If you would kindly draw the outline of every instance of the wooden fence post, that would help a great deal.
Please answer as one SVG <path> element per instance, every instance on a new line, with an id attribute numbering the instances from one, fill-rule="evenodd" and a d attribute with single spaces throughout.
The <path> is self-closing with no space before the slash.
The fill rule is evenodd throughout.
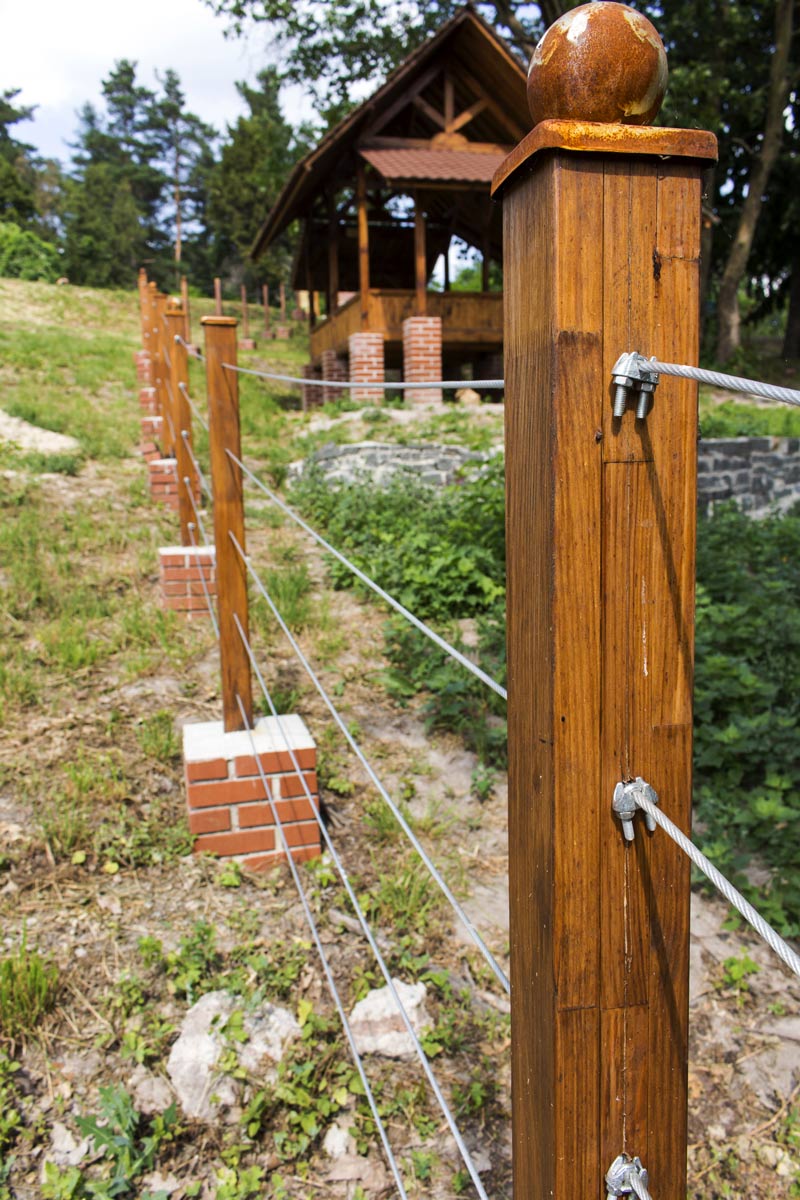
<path id="1" fill-rule="evenodd" d="M 249 324 L 249 312 L 246 286 L 242 284 L 240 290 L 242 317 L 242 336 L 239 343 L 240 348 L 250 350 L 255 349 L 255 341 L 250 337 Z"/>
<path id="2" fill-rule="evenodd" d="M 644 420 L 629 406 L 620 418 L 613 415 L 612 365 L 628 349 L 669 361 L 697 362 L 701 176 L 716 150 L 714 137 L 701 132 L 602 124 L 596 113 L 566 111 L 556 103 L 499 169 L 493 188 L 504 196 L 509 804 L 514 1194 L 529 1200 L 605 1197 L 604 1175 L 618 1154 L 640 1157 L 657 1200 L 685 1200 L 686 1189 L 689 861 L 670 839 L 635 822 L 635 840 L 627 843 L 611 807 L 615 784 L 641 776 L 656 789 L 664 810 L 686 831 L 690 827 L 697 385 L 663 377 Z M 574 10 L 553 27 L 562 44 L 552 56 L 536 51 L 528 89 L 537 82 L 537 62 L 556 66 L 585 51 L 584 36 L 601 31 L 598 74 L 591 78 L 591 92 L 606 97 L 603 62 L 628 62 L 633 52 L 615 42 L 595 14 L 621 6 L 593 4 Z M 584 95 L 567 77 L 562 95 Z"/>
<path id="3" fill-rule="evenodd" d="M 187 344 L 191 344 L 191 325 L 190 310 L 188 290 L 188 281 L 186 276 L 181 276 L 181 302 L 184 313 L 184 329 L 181 335 Z"/>
<path id="4" fill-rule="evenodd" d="M 237 320 L 231 317 L 208 316 L 201 319 L 205 334 L 211 479 L 213 493 L 217 575 L 217 591 L 224 730 L 228 732 L 244 728 L 237 698 L 241 698 L 248 724 L 252 725 L 253 715 L 250 662 L 234 620 L 237 615 L 245 635 L 249 639 L 247 569 L 231 537 L 235 538 L 244 553 L 245 545 L 242 472 L 226 452 L 241 457 L 237 374 L 223 365 L 235 366 L 237 361 Z"/>
<path id="5" fill-rule="evenodd" d="M 192 439 L 191 411 L 185 392 L 180 385 L 188 388 L 188 358 L 185 345 L 176 338 L 184 339 L 186 310 L 174 303 L 168 309 L 166 315 L 166 330 L 170 359 L 170 384 L 172 417 L 175 430 L 175 453 L 178 489 L 178 510 L 180 525 L 181 545 L 188 546 L 194 544 L 188 526 L 196 521 L 190 497 L 199 497 L 199 486 L 189 449 Z M 186 431 L 187 441 L 181 434 Z"/>
<path id="6" fill-rule="evenodd" d="M 138 273 L 138 287 L 141 331 L 142 339 L 142 349 L 149 352 L 150 332 L 150 323 L 148 317 L 149 312 L 148 297 L 148 283 L 146 270 L 142 266 Z"/>
<path id="7" fill-rule="evenodd" d="M 214 277 L 214 284 L 215 315 L 220 316 L 222 315 L 222 298 L 221 279 L 218 277 Z"/>
<path id="8" fill-rule="evenodd" d="M 269 288 L 267 284 L 262 285 L 262 293 L 264 316 L 264 331 L 267 338 L 271 337 L 270 328 L 269 299 Z"/>
<path id="9" fill-rule="evenodd" d="M 162 454 L 167 457 L 166 447 L 168 434 L 165 409 L 164 366 L 163 362 L 161 333 L 162 327 L 161 315 L 163 311 L 163 297 L 154 282 L 150 282 L 148 285 L 149 301 L 151 371 L 151 384 L 155 391 L 155 402 L 156 414 L 161 421 L 160 433 L 157 438 Z"/>

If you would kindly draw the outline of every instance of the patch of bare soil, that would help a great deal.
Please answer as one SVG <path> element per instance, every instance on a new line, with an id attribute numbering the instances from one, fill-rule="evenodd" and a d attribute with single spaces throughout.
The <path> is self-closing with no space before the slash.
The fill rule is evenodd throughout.
<path id="1" fill-rule="evenodd" d="M 219 716 L 219 692 L 213 638 L 195 622 L 179 669 L 164 665 L 131 679 L 111 663 L 58 683 L 45 712 L 11 713 L 0 755 L 0 919 L 5 948 L 17 947 L 23 935 L 58 964 L 61 983 L 56 1008 L 16 1053 L 15 1093 L 24 1131 L 16 1142 L 6 1185 L 19 1200 L 42 1197 L 46 1161 L 92 1175 L 97 1158 L 75 1122 L 99 1111 L 102 1088 L 123 1086 L 142 1114 L 163 1108 L 173 1094 L 165 1064 L 187 1010 L 206 986 L 245 988 L 298 1012 L 304 1000 L 325 1017 L 334 1013 L 287 868 L 261 876 L 230 874 L 222 864 L 174 852 L 165 838 L 164 861 L 131 866 L 121 851 L 115 869 L 92 851 L 74 861 L 55 852 L 41 819 L 41 796 L 59 767 L 91 751 L 125 763 L 122 787 L 98 785 L 93 819 L 100 828 L 109 818 L 103 795 L 152 829 L 181 830 L 185 814 L 179 757 L 148 757 L 137 733 L 158 708 L 170 711 L 175 725 Z M 270 684 L 293 698 L 319 745 L 321 793 L 332 838 L 373 920 L 395 974 L 427 981 L 436 1072 L 452 1099 L 465 1137 L 491 1197 L 511 1196 L 508 1004 L 456 922 L 412 869 L 399 832 L 383 817 L 372 785 L 331 728 L 327 710 L 280 635 L 258 620 L 253 640 Z M 699 893 L 693 897 L 690 1074 L 690 1197 L 747 1196 L 754 1200 L 784 1197 L 800 1175 L 797 1102 L 800 987 L 750 932 L 725 932 L 726 906 Z M 390 793 L 402 804 L 506 971 L 508 967 L 506 781 L 499 777 L 492 797 L 481 802 L 471 788 L 476 759 L 453 737 L 428 735 L 416 707 L 398 708 L 381 686 L 383 613 L 348 593 L 327 591 L 318 554 L 290 531 L 257 525 L 248 532 L 249 550 L 258 564 L 304 561 L 314 580 L 314 608 L 299 639 Z M 377 1197 L 393 1193 L 377 1142 L 351 1094 L 338 1114 L 344 1149 L 334 1150 L 316 1126 L 298 1155 L 279 1150 L 293 1100 L 267 1100 L 254 1116 L 264 1080 L 236 1075 L 239 1098 L 211 1123 L 185 1119 L 129 1194 L 214 1197 L 284 1196 Z M 376 1082 L 410 1195 L 441 1197 L 472 1193 L 451 1139 L 413 1063 L 367 1057 L 367 1072 Z M 305 867 L 301 872 L 346 1009 L 381 980 L 338 883 Z M 58 502 L 69 506 L 91 486 L 98 501 L 124 511 L 134 463 L 115 472 L 46 481 Z M 420 922 L 402 904 L 415 887 L 429 910 Z M 745 954 L 755 968 L 742 976 L 731 963 Z M 257 1167 L 259 1183 L 246 1191 L 243 1172 Z M 203 928 L 212 930 L 213 955 L 198 936 Z M 156 563 L 144 589 L 155 595 Z M 301 968 L 292 967 L 297 946 L 303 949 Z M 194 984 L 180 973 L 195 963 Z M 399 888 L 388 885 L 402 867 Z"/>
<path id="2" fill-rule="evenodd" d="M 44 429 L 15 417 L 0 409 L 0 442 L 10 442 L 23 449 L 37 451 L 45 454 L 68 453 L 77 452 L 80 448 L 79 442 L 73 437 Z"/>

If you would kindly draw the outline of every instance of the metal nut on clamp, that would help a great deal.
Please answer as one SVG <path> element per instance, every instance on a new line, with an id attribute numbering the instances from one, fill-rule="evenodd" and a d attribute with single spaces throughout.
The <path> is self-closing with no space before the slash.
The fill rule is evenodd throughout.
<path id="1" fill-rule="evenodd" d="M 618 783 L 615 787 L 612 805 L 613 811 L 620 821 L 622 825 L 623 834 L 626 841 L 630 842 L 634 841 L 635 833 L 633 819 L 639 807 L 636 796 L 640 796 L 657 806 L 659 802 L 657 792 L 641 776 L 631 781 Z M 654 832 L 657 826 L 654 818 L 645 812 L 646 829 L 650 832 Z"/>
<path id="2" fill-rule="evenodd" d="M 612 378 L 615 388 L 613 414 L 614 418 L 621 418 L 624 414 L 627 403 L 629 391 L 637 386 L 639 379 L 639 370 L 637 361 L 640 356 L 635 352 L 621 354 L 612 369 Z"/>
<path id="3" fill-rule="evenodd" d="M 648 1187 L 648 1173 L 637 1156 L 631 1159 L 624 1155 L 620 1155 L 615 1159 L 606 1175 L 605 1180 L 608 1200 L 625 1195 L 634 1194 L 635 1190 L 630 1181 L 632 1175 L 635 1175 L 644 1187 Z"/>

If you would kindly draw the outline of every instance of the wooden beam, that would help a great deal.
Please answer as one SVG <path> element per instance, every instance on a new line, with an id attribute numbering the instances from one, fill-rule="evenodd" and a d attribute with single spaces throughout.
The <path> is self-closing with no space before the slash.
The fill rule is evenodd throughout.
<path id="1" fill-rule="evenodd" d="M 447 128 L 448 132 L 456 132 L 471 121 L 488 107 L 488 102 L 486 98 L 482 98 L 463 111 L 449 123 Z"/>
<path id="2" fill-rule="evenodd" d="M 464 68 L 460 68 L 459 72 L 461 80 L 476 91 L 479 96 L 485 99 L 487 107 L 501 124 L 507 129 L 514 141 L 519 141 L 527 134 L 528 130 L 521 127 L 489 93 L 485 87 L 477 78 Z"/>
<path id="3" fill-rule="evenodd" d="M 249 637 L 247 569 L 231 537 L 235 537 L 242 551 L 246 551 L 245 541 L 242 472 L 226 451 L 241 459 L 238 392 L 238 375 L 222 364 L 237 365 L 237 320 L 231 317 L 207 316 L 200 319 L 205 333 L 210 459 L 216 553 L 217 595 L 224 728 L 226 732 L 244 729 L 237 698 L 241 699 L 247 725 L 252 726 L 253 710 L 249 659 L 234 619 L 238 618 L 245 635 Z"/>
<path id="4" fill-rule="evenodd" d="M 334 315 L 338 308 L 339 276 L 339 221 L 334 197 L 331 193 L 328 197 L 328 316 Z"/>
<path id="5" fill-rule="evenodd" d="M 419 194 L 414 195 L 414 244 L 415 266 L 415 315 L 422 316 L 426 314 L 427 304 L 427 267 L 426 230 L 425 215 L 421 208 Z"/>
<path id="6" fill-rule="evenodd" d="M 451 131 L 453 126 L 454 114 L 454 90 L 452 77 L 449 71 L 445 71 L 444 76 L 444 111 L 445 129 Z"/>
<path id="7" fill-rule="evenodd" d="M 441 62 L 437 62 L 422 73 L 410 87 L 404 90 L 402 95 L 383 111 L 376 118 L 365 130 L 365 136 L 369 137 L 377 133 L 393 120 L 398 114 L 408 107 L 414 97 L 431 84 L 442 72 Z"/>
<path id="8" fill-rule="evenodd" d="M 357 173 L 357 206 L 358 228 L 359 282 L 360 306 L 361 330 L 369 330 L 369 289 L 370 285 L 369 262 L 369 239 L 366 182 L 365 171 L 363 165 L 359 165 Z"/>
<path id="9" fill-rule="evenodd" d="M 443 114 L 438 111 L 422 97 L 418 95 L 413 97 L 412 103 L 428 116 L 433 123 L 438 124 L 443 131 L 446 127 L 446 120 Z"/>
<path id="10" fill-rule="evenodd" d="M 609 153 L 597 138 L 592 155 L 559 148 L 523 156 L 503 186 L 506 415 L 510 934 L 512 983 L 512 1086 L 514 1194 L 524 1197 L 600 1197 L 605 1173 L 618 1154 L 641 1157 L 658 1200 L 685 1200 L 690 862 L 668 837 L 647 834 L 638 816 L 634 842 L 626 842 L 611 807 L 615 784 L 640 775 L 656 789 L 665 812 L 685 831 L 690 829 L 697 407 L 696 384 L 662 378 L 651 413 L 640 421 L 630 407 L 621 420 L 612 416 L 611 366 L 625 345 L 667 361 L 698 361 L 700 207 L 704 162 L 685 155 L 693 134 L 672 130 L 669 161 L 640 143 L 637 153 Z"/>
<path id="11" fill-rule="evenodd" d="M 392 137 L 378 136 L 365 139 L 358 144 L 358 150 L 363 151 L 387 149 L 435 149 L 437 145 L 436 139 Z M 464 149 L 471 153 L 499 154 L 506 155 L 510 152 L 512 146 L 498 143 L 466 141 Z"/>

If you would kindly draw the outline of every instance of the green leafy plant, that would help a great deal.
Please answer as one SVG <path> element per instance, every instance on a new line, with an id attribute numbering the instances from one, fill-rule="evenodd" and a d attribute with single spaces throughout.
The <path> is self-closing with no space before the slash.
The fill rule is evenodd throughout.
<path id="1" fill-rule="evenodd" d="M 99 1113 L 95 1116 L 75 1118 L 78 1128 L 83 1136 L 92 1138 L 95 1149 L 102 1157 L 101 1169 L 91 1177 L 74 1167 L 62 1171 L 51 1163 L 46 1163 L 42 1193 L 45 1200 L 108 1200 L 113 1197 L 133 1195 L 138 1177 L 154 1168 L 159 1150 L 174 1139 L 178 1131 L 174 1103 L 164 1112 L 147 1121 L 135 1110 L 132 1100 L 123 1087 L 100 1088 Z M 157 1193 L 159 1198 L 167 1193 Z"/>
<path id="2" fill-rule="evenodd" d="M 162 709 L 143 719 L 136 729 L 137 740 L 143 751 L 147 756 L 164 763 L 173 761 L 181 750 L 175 729 L 173 715 L 167 710 Z"/>

